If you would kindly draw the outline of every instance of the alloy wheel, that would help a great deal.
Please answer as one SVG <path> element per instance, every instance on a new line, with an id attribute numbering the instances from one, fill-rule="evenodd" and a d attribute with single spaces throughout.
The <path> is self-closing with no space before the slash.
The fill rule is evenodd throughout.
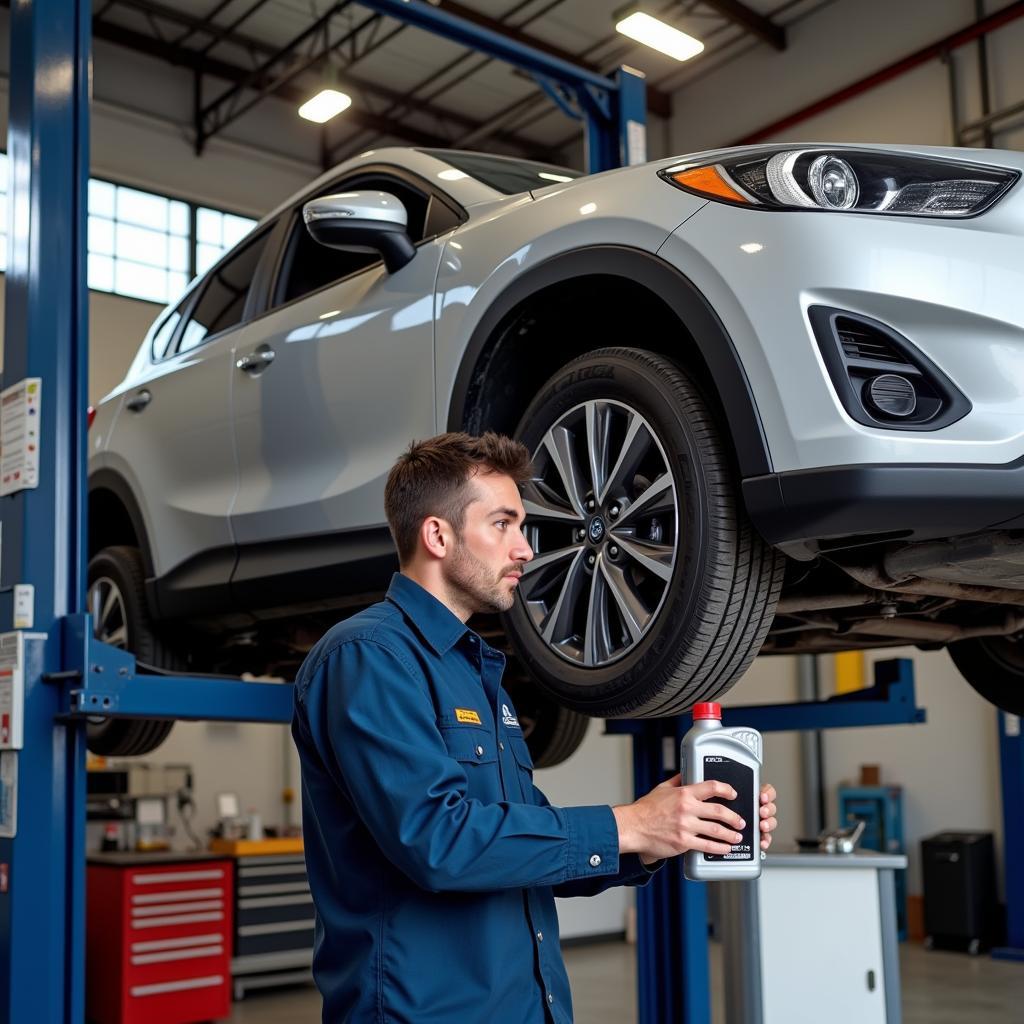
<path id="1" fill-rule="evenodd" d="M 526 565 L 517 591 L 537 632 L 550 649 L 569 662 L 591 669 L 608 665 L 632 651 L 649 632 L 668 593 L 677 558 L 681 510 L 670 465 L 654 429 L 640 412 L 620 400 L 591 400 L 567 410 L 545 434 L 533 454 L 535 477 L 523 487 L 527 539 L 534 551 L 534 559 Z"/>

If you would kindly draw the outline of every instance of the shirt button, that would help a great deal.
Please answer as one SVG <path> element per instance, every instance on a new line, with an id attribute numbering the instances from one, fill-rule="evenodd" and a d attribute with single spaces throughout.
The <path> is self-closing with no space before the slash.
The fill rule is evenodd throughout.
<path id="1" fill-rule="evenodd" d="M 478 757 L 484 755 L 484 749 L 482 746 L 478 745 L 475 749 L 476 754 Z"/>
<path id="2" fill-rule="evenodd" d="M 590 857 L 589 862 L 590 866 L 595 868 L 601 865 L 602 859 L 598 854 L 594 854 Z"/>
<path id="3" fill-rule="evenodd" d="M 553 1004 L 554 999 L 553 995 L 549 993 L 547 996 L 547 1000 L 549 1004 Z"/>
<path id="4" fill-rule="evenodd" d="M 543 932 L 541 931 L 536 932 L 538 941 L 543 942 L 544 939 Z"/>

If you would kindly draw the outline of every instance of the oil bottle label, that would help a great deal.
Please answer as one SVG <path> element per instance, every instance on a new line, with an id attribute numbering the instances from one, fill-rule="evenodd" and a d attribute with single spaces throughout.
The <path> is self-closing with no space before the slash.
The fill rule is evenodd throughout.
<path id="1" fill-rule="evenodd" d="M 752 768 L 728 758 L 715 755 L 707 755 L 703 757 L 704 779 L 722 781 L 732 786 L 737 793 L 737 800 L 730 801 L 718 797 L 707 802 L 723 804 L 743 817 L 746 823 L 739 843 L 733 845 L 730 853 L 722 855 L 704 853 L 705 862 L 753 861 L 755 856 L 754 830 L 756 826 L 757 809 L 754 792 L 754 773 Z"/>

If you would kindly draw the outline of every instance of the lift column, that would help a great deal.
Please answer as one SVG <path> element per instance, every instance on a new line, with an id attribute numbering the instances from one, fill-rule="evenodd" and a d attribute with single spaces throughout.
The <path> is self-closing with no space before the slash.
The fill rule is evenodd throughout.
<path id="1" fill-rule="evenodd" d="M 8 149 L 10 161 L 10 255 L 6 281 L 4 388 L 38 378 L 23 422 L 37 424 L 38 484 L 1 497 L 0 650 L 9 669 L 12 649 L 23 648 L 23 749 L 3 751 L 7 805 L 0 847 L 0 1023 L 80 1024 L 84 1015 L 84 721 L 54 723 L 65 699 L 61 687 L 43 679 L 62 670 L 61 618 L 78 610 L 84 594 L 84 458 L 87 370 L 86 201 L 89 155 L 88 115 L 91 5 L 84 0 L 34 0 L 10 5 L 10 95 Z M 9 468 L 10 437 L 4 437 L 5 488 L 16 482 Z M 0 746 L 18 741 L 10 718 L 6 732 L 0 725 Z M 16 585 L 20 634 L 14 634 Z"/>

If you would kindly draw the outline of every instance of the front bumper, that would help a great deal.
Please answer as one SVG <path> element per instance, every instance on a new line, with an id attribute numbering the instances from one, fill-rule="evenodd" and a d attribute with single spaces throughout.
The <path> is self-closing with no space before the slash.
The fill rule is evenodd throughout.
<path id="1" fill-rule="evenodd" d="M 942 465 L 899 464 L 838 466 L 769 474 L 743 480 L 742 489 L 746 507 L 756 528 L 766 540 L 798 558 L 810 558 L 820 552 L 884 540 L 944 538 L 989 529 L 1024 529 L 1024 457 L 1005 465 L 948 464 Z"/>

